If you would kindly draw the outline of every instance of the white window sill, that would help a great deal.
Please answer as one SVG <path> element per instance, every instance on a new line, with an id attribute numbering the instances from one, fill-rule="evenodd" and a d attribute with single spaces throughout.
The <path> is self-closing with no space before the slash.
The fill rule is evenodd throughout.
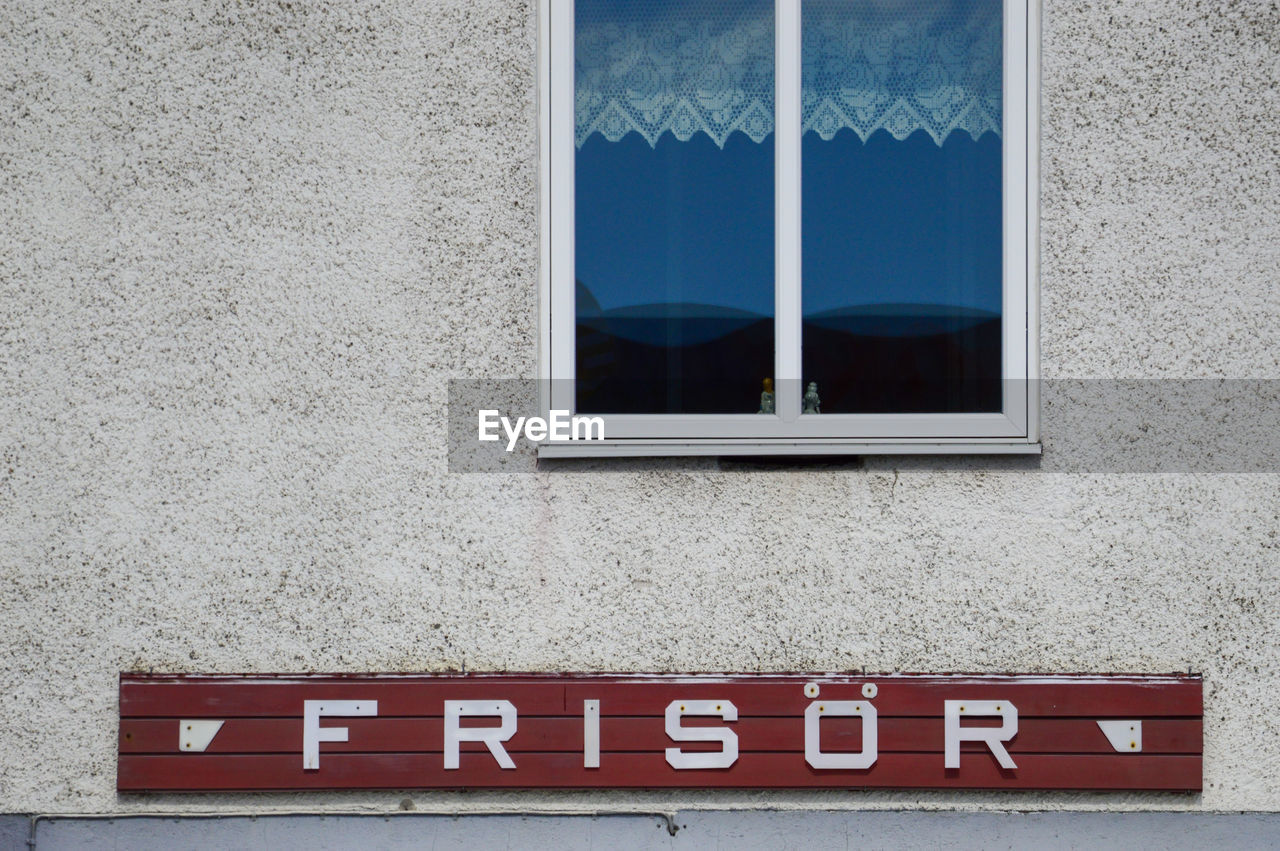
<path id="1" fill-rule="evenodd" d="M 615 440 L 548 443 L 538 446 L 538 458 L 578 458 L 712 456 L 748 455 L 752 456 L 851 455 L 1040 455 L 1042 450 L 1039 442 L 1000 439 L 953 442 L 932 440 L 884 442 L 849 440 Z"/>

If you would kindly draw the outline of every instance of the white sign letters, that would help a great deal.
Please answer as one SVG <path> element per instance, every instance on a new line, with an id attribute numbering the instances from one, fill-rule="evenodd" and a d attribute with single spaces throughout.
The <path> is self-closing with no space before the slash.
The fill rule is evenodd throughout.
<path id="1" fill-rule="evenodd" d="M 503 769 L 515 769 L 516 766 L 501 743 L 508 741 L 517 731 L 517 710 L 511 702 L 504 700 L 471 700 L 467 701 L 445 701 L 444 718 L 444 768 L 450 770 L 459 769 L 459 744 L 463 741 L 478 741 L 484 743 L 494 758 Z M 462 727 L 459 720 L 465 716 L 496 716 L 502 719 L 499 727 Z"/>
<path id="2" fill-rule="evenodd" d="M 868 769 L 878 760 L 878 714 L 876 708 L 868 701 L 816 701 L 808 706 L 805 713 L 805 760 L 814 769 Z M 862 750 L 857 753 L 823 753 L 821 749 L 820 723 L 821 717 L 862 717 Z"/>
<path id="3" fill-rule="evenodd" d="M 985 743 L 1002 768 L 1013 769 L 1017 767 L 1003 745 L 1018 733 L 1018 715 L 1016 707 L 1008 701 L 988 700 L 945 700 L 944 705 L 944 767 L 950 769 L 960 768 L 960 744 L 964 741 L 977 741 Z M 1001 727 L 960 727 L 961 715 L 984 717 L 1002 717 Z"/>
<path id="4" fill-rule="evenodd" d="M 731 767 L 738 759 L 738 737 L 732 730 L 722 727 L 682 727 L 681 716 L 718 716 L 727 721 L 737 721 L 738 711 L 734 704 L 726 700 L 675 700 L 667 706 L 665 714 L 665 727 L 667 736 L 674 742 L 721 742 L 722 750 L 718 752 L 706 752 L 686 753 L 676 747 L 665 749 L 666 761 L 675 769 L 718 769 Z"/>
<path id="5" fill-rule="evenodd" d="M 878 710 L 870 700 L 818 700 L 816 686 L 805 694 L 812 698 L 804 713 L 804 762 L 817 770 L 867 770 L 879 759 Z M 736 764 L 739 754 L 738 734 L 727 726 L 683 726 L 685 716 L 716 717 L 726 722 L 738 721 L 738 707 L 729 700 L 674 700 L 665 709 L 665 733 L 672 742 L 719 742 L 721 750 L 686 752 L 677 746 L 665 748 L 666 763 L 678 770 L 723 769 Z M 517 766 L 504 746 L 518 730 L 518 711 L 514 704 L 506 700 L 444 701 L 443 736 L 443 764 L 448 771 L 460 768 L 460 743 L 482 741 L 501 769 L 512 770 Z M 1018 710 L 1012 702 L 997 700 L 944 700 L 943 712 L 945 769 L 959 769 L 962 742 L 982 742 L 1003 769 L 1017 769 L 1005 746 L 1018 733 Z M 303 715 L 303 769 L 319 770 L 319 743 L 349 741 L 349 727 L 320 727 L 321 717 L 378 716 L 377 700 L 305 700 Z M 821 721 L 823 717 L 861 718 L 861 749 L 857 751 L 823 751 Z M 583 700 L 583 768 L 601 767 L 601 700 Z M 1002 719 L 1000 726 L 961 726 L 962 717 Z M 463 717 L 487 717 L 500 719 L 497 726 L 462 726 Z M 1140 722 L 1125 722 L 1134 730 Z"/>
<path id="6" fill-rule="evenodd" d="M 361 701 L 339 700 L 335 701 L 315 700 L 305 700 L 304 706 L 303 753 L 303 770 L 319 770 L 319 742 L 348 742 L 349 731 L 347 727 L 320 728 L 319 723 L 320 716 L 358 717 L 357 716 L 377 716 L 377 700 Z"/>

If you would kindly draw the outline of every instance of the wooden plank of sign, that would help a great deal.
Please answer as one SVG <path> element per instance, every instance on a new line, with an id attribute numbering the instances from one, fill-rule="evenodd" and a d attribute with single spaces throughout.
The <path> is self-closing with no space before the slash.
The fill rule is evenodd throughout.
<path id="1" fill-rule="evenodd" d="M 876 684 L 878 692 L 874 702 L 881 715 L 939 717 L 945 700 L 1007 700 L 1017 705 L 1020 716 L 1130 717 L 1197 716 L 1203 714 L 1200 684 L 1188 681 L 1160 683 L 1091 681 L 1064 683 L 977 679 L 964 681 L 953 678 L 867 678 L 844 684 L 819 681 L 821 700 L 862 700 L 861 688 L 864 683 Z M 583 699 L 600 698 L 602 715 L 660 715 L 671 701 L 705 699 L 734 701 L 742 715 L 789 715 L 803 712 L 811 701 L 803 695 L 803 680 L 792 683 L 656 683 L 622 682 L 606 684 L 569 683 L 566 690 L 566 706 L 580 706 Z"/>
<path id="2" fill-rule="evenodd" d="M 937 754 L 885 753 L 873 768 L 865 771 L 816 771 L 805 764 L 803 758 L 791 753 L 743 753 L 731 769 L 675 771 L 657 754 L 614 754 L 602 757 L 600 769 L 583 769 L 580 754 L 526 753 L 514 758 L 518 770 L 503 770 L 484 754 L 464 755 L 459 770 L 443 771 L 438 758 L 430 754 L 357 754 L 327 753 L 318 771 L 300 772 L 298 755 L 201 755 L 197 771 L 188 755 L 121 755 L 117 788 L 123 792 L 181 789 L 197 791 L 454 788 L 524 788 L 534 776 L 542 788 L 931 788 L 1093 790 L 1146 788 L 1154 790 L 1195 791 L 1201 789 L 1201 760 L 1199 756 L 1134 754 L 1124 756 L 1027 754 L 1019 757 L 1017 770 L 1002 770 L 988 754 L 962 758 L 960 769 L 946 770 Z"/>
<path id="3" fill-rule="evenodd" d="M 444 700 L 508 700 L 518 706 L 522 714 L 561 714 L 565 711 L 563 681 L 556 680 L 507 682 L 479 679 L 442 677 L 425 679 L 352 679 L 274 680 L 251 679 L 240 681 L 194 678 L 154 680 L 122 679 L 120 690 L 120 713 L 122 717 L 230 718 L 235 717 L 301 717 L 304 700 L 378 700 L 380 717 L 424 715 L 424 709 L 442 715 Z"/>
<path id="4" fill-rule="evenodd" d="M 421 716 L 417 718 L 332 718 L 325 722 L 349 728 L 349 741 L 324 743 L 324 753 L 442 753 L 443 719 Z M 1116 753 L 1093 719 L 1020 718 L 1018 734 L 1007 746 L 1010 753 Z M 299 753 L 301 749 L 302 719 L 266 718 L 235 718 L 229 720 L 208 747 L 207 753 Z M 741 718 L 736 722 L 724 722 L 717 718 L 687 717 L 681 721 L 685 727 L 726 725 L 738 735 L 740 752 L 765 751 L 804 753 L 803 718 Z M 510 752 L 582 752 L 583 724 L 581 717 L 520 717 L 518 731 L 504 746 Z M 600 727 L 602 752 L 661 752 L 673 743 L 665 736 L 664 718 L 602 717 Z M 879 752 L 942 752 L 944 747 L 942 718 L 879 717 Z M 178 750 L 179 719 L 147 719 L 122 719 L 120 726 L 120 752 L 134 754 L 170 754 Z M 1148 719 L 1143 724 L 1143 754 L 1197 754 L 1201 752 L 1201 721 L 1189 719 Z M 827 751 L 858 751 L 861 746 L 861 721 L 850 718 L 830 718 L 823 721 L 823 748 Z M 720 743 L 680 743 L 685 751 L 717 751 Z M 462 752 L 488 752 L 483 742 L 463 742 Z M 964 742 L 962 752 L 988 752 L 983 742 Z M 966 719 L 966 726 L 997 726 L 999 719 Z"/>
<path id="5" fill-rule="evenodd" d="M 733 700 L 742 716 L 795 715 L 811 702 L 802 694 L 805 682 L 820 682 L 823 700 L 858 700 L 863 683 L 877 685 L 876 707 L 886 716 L 938 716 L 944 700 L 1002 699 L 1014 702 L 1022 716 L 1147 718 L 1202 715 L 1201 686 L 1195 680 L 1088 680 L 1061 682 L 993 678 L 921 677 L 870 677 L 842 682 L 816 678 L 771 679 L 648 679 L 524 678 L 510 680 L 443 676 L 424 678 L 383 679 L 319 678 L 305 680 L 141 679 L 122 677 L 120 692 L 121 717 L 299 717 L 304 699 L 378 700 L 380 716 L 442 715 L 444 700 L 505 699 L 516 705 L 522 715 L 559 714 L 580 708 L 584 699 L 600 699 L 602 715 L 659 716 L 672 700 Z"/>

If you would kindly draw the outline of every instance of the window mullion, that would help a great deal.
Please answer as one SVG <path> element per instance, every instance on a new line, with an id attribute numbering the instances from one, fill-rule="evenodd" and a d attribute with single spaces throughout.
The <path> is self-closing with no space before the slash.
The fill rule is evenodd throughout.
<path id="1" fill-rule="evenodd" d="M 775 181 L 775 238 L 776 242 L 775 319 L 777 394 L 777 412 L 784 422 L 796 421 L 800 410 L 801 328 L 801 0 L 778 0 L 776 6 Z"/>

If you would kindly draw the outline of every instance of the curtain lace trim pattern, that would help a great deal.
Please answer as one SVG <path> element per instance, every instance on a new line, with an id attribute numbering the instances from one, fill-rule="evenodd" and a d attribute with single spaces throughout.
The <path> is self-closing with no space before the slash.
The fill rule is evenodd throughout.
<path id="1" fill-rule="evenodd" d="M 735 131 L 758 143 L 774 130 L 774 27 L 772 3 L 761 0 L 683 0 L 632 0 L 626 3 L 579 0 L 576 27 L 575 141 L 579 148 L 596 132 L 613 143 L 636 131 L 652 146 L 667 131 L 682 142 L 702 131 L 721 148 Z M 939 145 L 953 132 L 964 131 L 975 139 L 988 132 L 1000 135 L 1002 115 L 1002 4 L 997 0 L 806 0 L 803 9 L 802 129 L 828 140 L 847 128 L 864 140 L 882 128 L 899 141 L 922 129 Z"/>

